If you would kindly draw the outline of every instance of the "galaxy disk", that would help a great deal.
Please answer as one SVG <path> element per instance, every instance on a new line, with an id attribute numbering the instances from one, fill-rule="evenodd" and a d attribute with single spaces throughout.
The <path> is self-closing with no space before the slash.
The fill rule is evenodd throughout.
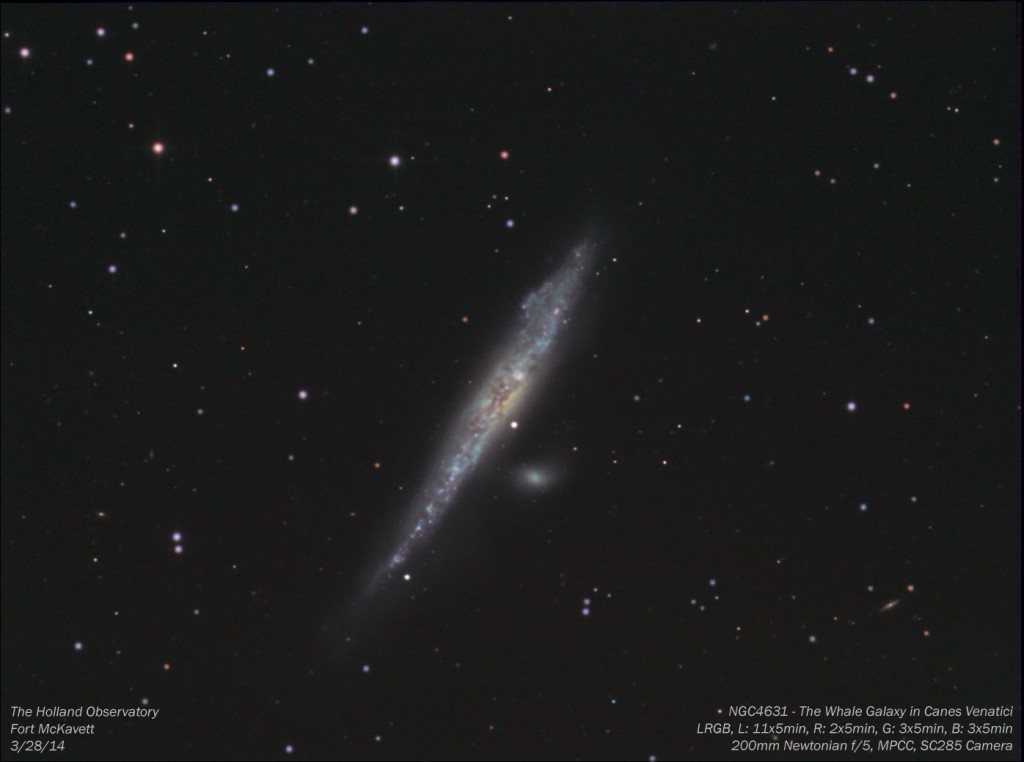
<path id="1" fill-rule="evenodd" d="M 518 425 L 513 416 L 522 406 L 554 363 L 559 336 L 571 322 L 574 308 L 579 301 L 590 264 L 592 249 L 588 243 L 574 249 L 551 278 L 524 299 L 517 326 L 496 354 L 496 360 L 477 393 L 456 419 L 424 486 L 411 506 L 401 532 L 385 562 L 373 575 L 365 592 L 372 596 L 385 581 L 396 576 L 412 554 L 435 530 L 455 501 L 460 488 L 498 438 L 499 433 Z"/>

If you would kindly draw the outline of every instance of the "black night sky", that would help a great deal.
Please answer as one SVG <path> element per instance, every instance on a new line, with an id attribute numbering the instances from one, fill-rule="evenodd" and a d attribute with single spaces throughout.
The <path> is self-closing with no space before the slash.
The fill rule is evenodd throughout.
<path id="1" fill-rule="evenodd" d="M 1020 758 L 1020 107 L 1018 6 L 1010 3 L 611 5 L 3 5 L 2 24 L 2 671 L 4 758 L 21 759 L 11 706 L 159 708 L 158 717 L 98 719 L 94 735 L 66 736 L 60 759 L 570 759 L 793 758 L 785 753 L 733 754 L 728 737 L 696 732 L 735 705 L 1014 706 L 1008 758 Z M 532 392 L 465 480 L 442 523 L 380 592 L 360 589 L 401 537 L 443 447 L 519 323 L 520 305 L 582 244 L 594 251 L 580 294 Z"/>

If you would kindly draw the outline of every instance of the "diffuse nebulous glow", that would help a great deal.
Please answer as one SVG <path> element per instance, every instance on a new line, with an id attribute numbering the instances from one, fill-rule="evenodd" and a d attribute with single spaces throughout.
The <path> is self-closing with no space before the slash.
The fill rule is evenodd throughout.
<path id="1" fill-rule="evenodd" d="M 383 580 L 395 574 L 407 561 L 411 552 L 431 534 L 455 500 L 458 490 L 495 440 L 497 434 L 510 426 L 510 417 L 553 362 L 552 350 L 560 333 L 571 320 L 572 309 L 579 300 L 590 259 L 590 245 L 583 245 L 574 250 L 553 277 L 527 296 L 522 305 L 520 324 L 499 353 L 497 359 L 482 388 L 459 417 L 425 486 L 410 509 L 409 517 L 395 548 L 383 566 L 374 576 L 367 590 L 368 595 L 374 593 Z"/>

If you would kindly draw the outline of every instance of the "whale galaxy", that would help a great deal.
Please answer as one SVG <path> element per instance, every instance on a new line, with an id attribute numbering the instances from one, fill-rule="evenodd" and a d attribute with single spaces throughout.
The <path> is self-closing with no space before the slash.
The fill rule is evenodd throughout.
<path id="1" fill-rule="evenodd" d="M 499 350 L 482 386 L 456 418 L 424 485 L 409 508 L 399 536 L 387 558 L 372 576 L 364 591 L 370 597 L 406 564 L 412 552 L 429 538 L 454 503 L 460 488 L 496 440 L 499 433 L 517 424 L 509 418 L 538 387 L 540 381 L 554 363 L 558 339 L 572 321 L 574 310 L 580 299 L 593 256 L 593 244 L 585 243 L 573 249 L 552 277 L 526 296 L 521 305 L 518 324 Z"/>

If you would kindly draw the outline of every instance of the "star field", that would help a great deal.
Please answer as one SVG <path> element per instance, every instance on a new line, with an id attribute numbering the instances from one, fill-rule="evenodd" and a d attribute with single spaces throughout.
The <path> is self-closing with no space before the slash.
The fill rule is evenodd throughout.
<path id="1" fill-rule="evenodd" d="M 65 759 L 719 759 L 731 754 L 723 737 L 696 732 L 738 704 L 1012 705 L 1014 752 L 996 758 L 1020 758 L 1020 97 L 1018 7 L 1007 4 L 840 4 L 832 5 L 721 4 L 3 5 L 1 17 L 3 706 L 135 709 L 158 715 L 93 719 L 97 733 L 66 737 Z M 564 342 L 529 405 L 496 405 L 500 436 L 459 480 L 453 510 L 381 596 L 353 608 L 367 570 L 391 553 L 467 401 L 486 398 L 493 361 L 533 293 L 582 240 L 595 245 Z M 4 745 L 30 738 L 8 721 Z"/>

